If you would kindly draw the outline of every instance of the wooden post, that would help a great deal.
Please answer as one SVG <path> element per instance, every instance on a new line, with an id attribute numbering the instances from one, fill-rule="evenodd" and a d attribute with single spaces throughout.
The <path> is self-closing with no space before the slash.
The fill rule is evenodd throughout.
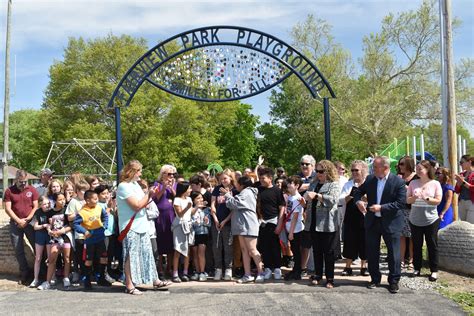
<path id="1" fill-rule="evenodd" d="M 441 40 L 441 57 L 442 55 L 441 61 L 442 69 L 441 73 L 442 77 L 442 86 L 443 126 L 443 131 L 447 131 L 447 144 L 443 143 L 445 147 L 443 151 L 446 152 L 446 145 L 447 147 L 448 161 L 444 161 L 444 165 L 450 169 L 452 178 L 454 180 L 454 175 L 458 173 L 457 141 L 455 96 L 454 83 L 454 71 L 453 62 L 452 39 L 451 16 L 451 0 L 440 0 L 440 8 Z M 458 210 L 456 201 L 456 197 L 453 201 L 453 209 L 456 219 Z"/>

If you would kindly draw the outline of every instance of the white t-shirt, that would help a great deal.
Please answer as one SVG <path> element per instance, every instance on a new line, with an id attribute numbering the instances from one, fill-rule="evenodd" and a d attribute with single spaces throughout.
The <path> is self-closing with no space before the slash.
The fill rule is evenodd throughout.
<path id="1" fill-rule="evenodd" d="M 287 204 L 287 207 L 288 213 L 292 212 L 285 225 L 286 230 L 289 234 L 290 231 L 292 218 L 293 218 L 294 214 L 298 214 L 298 217 L 294 231 L 294 233 L 298 233 L 304 230 L 303 217 L 303 212 L 304 210 L 299 200 L 301 199 L 301 196 L 298 192 L 297 194 L 293 196 L 289 196 Z"/>
<path id="2" fill-rule="evenodd" d="M 190 202 L 192 207 L 192 201 L 190 197 L 188 197 L 185 199 L 179 197 L 175 197 L 173 204 L 173 206 L 180 206 L 183 211 L 188 205 Z M 189 208 L 184 214 L 182 218 L 182 220 L 187 221 L 191 221 L 191 212 L 192 208 Z"/>

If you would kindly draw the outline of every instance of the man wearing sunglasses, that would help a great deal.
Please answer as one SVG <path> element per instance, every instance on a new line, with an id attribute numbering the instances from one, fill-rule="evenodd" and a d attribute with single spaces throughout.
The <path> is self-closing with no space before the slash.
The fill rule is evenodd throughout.
<path id="1" fill-rule="evenodd" d="M 15 251 L 16 258 L 19 264 L 20 272 L 20 279 L 19 284 L 27 285 L 30 270 L 26 258 L 24 250 L 24 236 L 25 234 L 31 246 L 34 246 L 35 242 L 33 227 L 29 224 L 38 206 L 38 193 L 34 187 L 28 185 L 27 174 L 24 170 L 18 170 L 16 174 L 16 180 L 14 185 L 8 188 L 5 192 L 4 200 L 5 202 L 5 210 L 10 219 L 10 238 Z"/>

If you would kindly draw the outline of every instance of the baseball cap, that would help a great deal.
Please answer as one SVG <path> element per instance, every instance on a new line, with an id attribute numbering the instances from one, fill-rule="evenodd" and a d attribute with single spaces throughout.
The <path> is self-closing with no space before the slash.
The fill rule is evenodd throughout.
<path id="1" fill-rule="evenodd" d="M 40 175 L 46 174 L 51 176 L 52 175 L 54 174 L 54 170 L 53 172 L 52 170 L 48 168 L 45 168 L 40 171 Z"/>

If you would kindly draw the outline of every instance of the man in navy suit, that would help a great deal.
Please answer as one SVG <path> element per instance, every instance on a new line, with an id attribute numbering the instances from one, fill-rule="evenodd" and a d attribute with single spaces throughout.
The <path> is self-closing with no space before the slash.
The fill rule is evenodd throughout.
<path id="1" fill-rule="evenodd" d="M 381 275 L 379 267 L 380 251 L 380 242 L 382 236 L 388 249 L 389 276 L 388 274 L 389 289 L 391 293 L 397 293 L 399 289 L 398 283 L 400 279 L 401 271 L 400 248 L 400 238 L 404 222 L 403 208 L 406 202 L 406 191 L 405 182 L 400 178 L 390 172 L 390 160 L 386 157 L 376 157 L 373 163 L 374 175 L 369 176 L 365 182 L 359 187 L 354 196 L 354 200 L 358 208 L 365 216 L 366 243 L 368 267 L 371 278 L 368 288 L 373 289 L 380 285 L 381 279 Z M 360 200 L 367 193 L 367 202 Z"/>

